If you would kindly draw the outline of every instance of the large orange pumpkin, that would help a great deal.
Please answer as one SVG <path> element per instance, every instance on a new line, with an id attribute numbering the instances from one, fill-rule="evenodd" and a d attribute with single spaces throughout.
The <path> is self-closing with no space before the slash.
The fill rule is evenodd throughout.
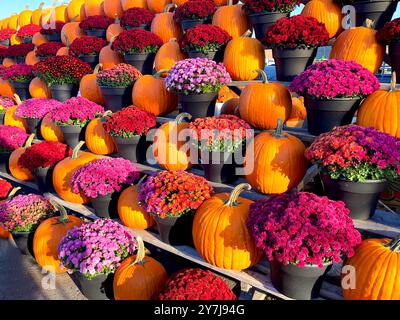
<path id="1" fill-rule="evenodd" d="M 176 22 L 173 18 L 173 13 L 168 11 L 175 5 L 169 5 L 165 7 L 164 12 L 157 14 L 153 20 L 151 26 L 151 31 L 159 36 L 163 41 L 165 43 L 169 41 L 173 38 L 179 39 L 183 33 L 182 29 L 179 23 Z"/>
<path id="2" fill-rule="evenodd" d="M 44 2 L 42 2 L 37 9 L 33 10 L 31 18 L 31 23 L 36 25 L 40 26 L 41 20 L 42 10 L 44 6 Z"/>
<path id="3" fill-rule="evenodd" d="M 14 126 L 22 129 L 26 131 L 27 127 L 26 123 L 24 119 L 16 116 L 15 113 L 16 108 L 17 110 L 18 105 L 22 103 L 18 95 L 14 94 L 15 102 L 16 100 L 17 105 L 14 106 L 7 109 L 5 114 L 4 121 L 4 125 Z"/>
<path id="4" fill-rule="evenodd" d="M 23 11 L 22 10 L 18 17 L 18 25 L 21 27 L 31 24 L 32 10 L 29 9 L 29 5 L 28 7 L 27 5 Z"/>
<path id="5" fill-rule="evenodd" d="M 182 113 L 177 116 L 175 120 L 170 122 L 165 123 L 158 128 L 153 143 L 153 155 L 160 166 L 167 170 L 175 171 L 178 170 L 187 170 L 191 165 L 189 154 L 190 149 L 184 150 L 183 147 L 186 143 L 185 137 L 182 137 L 184 130 L 189 128 L 189 124 L 182 121 L 186 118 L 191 119 L 191 115 L 186 113 Z"/>
<path id="6" fill-rule="evenodd" d="M 17 30 L 18 28 L 18 16 L 19 18 L 18 14 L 13 14 L 9 19 L 8 28 L 9 28 Z"/>
<path id="7" fill-rule="evenodd" d="M 342 11 L 340 6 L 333 0 L 313 0 L 308 2 L 302 10 L 301 15 L 308 16 L 316 18 L 319 22 L 324 23 L 327 30 L 330 38 L 334 37 L 341 31 L 342 27 Z"/>
<path id="8" fill-rule="evenodd" d="M 29 52 L 26 56 L 25 60 L 25 64 L 33 66 L 34 65 L 40 61 L 38 57 L 36 55 L 36 51 L 33 51 Z"/>
<path id="9" fill-rule="evenodd" d="M 48 41 L 47 37 L 39 32 L 38 32 L 36 33 L 35 33 L 32 39 L 32 43 L 37 47 L 41 45 L 42 44 L 47 43 Z"/>
<path id="10" fill-rule="evenodd" d="M 147 0 L 147 5 L 149 10 L 155 13 L 162 13 L 166 6 L 167 5 L 171 3 L 171 0 Z"/>
<path id="11" fill-rule="evenodd" d="M 180 47 L 176 39 L 172 38 L 170 41 L 162 45 L 158 51 L 155 58 L 155 69 L 157 72 L 164 69 L 168 70 L 172 68 L 175 63 L 179 61 L 187 58 L 187 54 L 181 51 Z"/>
<path id="12" fill-rule="evenodd" d="M 121 0 L 121 4 L 124 11 L 126 11 L 131 8 L 142 8 L 147 9 L 147 0 Z"/>
<path id="13" fill-rule="evenodd" d="M 121 18 L 123 14 L 123 10 L 122 5 L 120 0 L 104 0 L 103 6 L 105 15 L 109 17 L 110 18 L 114 18 L 116 17 Z"/>
<path id="14" fill-rule="evenodd" d="M 76 39 L 82 37 L 84 34 L 83 30 L 79 27 L 80 22 L 69 22 L 64 25 L 61 32 L 61 39 L 63 44 L 69 47 L 68 43 L 69 44 L 71 43 Z"/>
<path id="15" fill-rule="evenodd" d="M 48 114 L 46 115 L 45 115 L 41 122 L 41 134 L 44 140 L 47 141 L 64 142 L 63 132 L 61 131 L 60 127 L 55 124 L 51 119 L 50 115 Z"/>
<path id="16" fill-rule="evenodd" d="M 29 181 L 33 180 L 34 177 L 29 169 L 23 167 L 18 164 L 19 159 L 25 151 L 27 148 L 31 147 L 33 139 L 34 139 L 35 135 L 33 134 L 32 133 L 25 143 L 24 146 L 16 149 L 12 152 L 9 158 L 9 168 L 11 175 L 17 179 L 24 181 Z"/>
<path id="17" fill-rule="evenodd" d="M 106 34 L 107 41 L 110 42 L 116 37 L 124 30 L 121 26 L 120 24 L 120 20 L 117 18 L 114 23 L 110 25 L 107 29 Z"/>
<path id="18" fill-rule="evenodd" d="M 119 64 L 124 62 L 124 60 L 122 56 L 118 53 L 112 50 L 111 46 L 112 40 L 110 44 L 102 48 L 99 54 L 99 60 L 100 64 L 102 64 L 103 69 L 109 69 Z"/>
<path id="19" fill-rule="evenodd" d="M 233 80 L 244 81 L 256 79 L 258 74 L 255 70 L 259 69 L 263 70 L 265 65 L 265 51 L 263 46 L 259 40 L 248 37 L 249 33 L 246 33 L 245 36 L 235 38 L 229 42 L 225 50 L 224 57 L 224 65 L 231 76 Z"/>
<path id="20" fill-rule="evenodd" d="M 82 6 L 85 4 L 85 0 L 73 0 L 68 4 L 66 12 L 69 20 L 70 21 L 80 22 L 86 17 L 82 17 L 81 12 L 82 14 Z"/>
<path id="21" fill-rule="evenodd" d="M 165 80 L 159 76 L 165 71 L 161 70 L 153 76 L 151 75 L 145 75 L 137 79 L 133 87 L 132 94 L 132 98 L 133 104 L 142 109 L 157 116 L 168 114 L 176 109 L 178 104 L 178 98 L 176 93 L 167 90 L 165 86 Z"/>
<path id="22" fill-rule="evenodd" d="M 356 250 L 355 255 L 344 263 L 345 266 L 353 267 L 355 271 L 355 288 L 343 288 L 343 295 L 346 300 L 400 300 L 400 236 L 393 240 L 389 239 L 370 239 L 364 240 L 360 246 Z"/>
<path id="23" fill-rule="evenodd" d="M 112 112 L 108 111 L 103 115 L 103 118 L 96 118 L 90 121 L 86 128 L 85 137 L 87 147 L 92 153 L 100 155 L 108 155 L 116 152 L 117 150 L 114 140 L 104 129 L 103 126 L 104 118 L 108 116 Z"/>
<path id="24" fill-rule="evenodd" d="M 3 80 L 1 77 L 0 79 L 0 95 L 3 96 L 7 96 L 12 97 L 15 93 L 13 86 L 6 80 Z"/>
<path id="25" fill-rule="evenodd" d="M 265 194 L 279 194 L 289 191 L 300 183 L 306 173 L 308 162 L 304 156 L 305 146 L 299 139 L 289 134 L 282 132 L 283 122 L 279 120 L 275 131 L 264 132 L 256 136 L 254 140 L 248 145 L 245 158 L 245 172 L 246 178 L 250 185 L 258 191 Z"/>
<path id="26" fill-rule="evenodd" d="M 91 16 L 100 15 L 104 15 L 104 0 L 86 0 L 85 3 L 85 13 L 87 17 Z"/>
<path id="27" fill-rule="evenodd" d="M 81 96 L 89 100 L 98 104 L 103 105 L 104 103 L 104 99 L 100 89 L 98 85 L 97 84 L 97 75 L 99 71 L 102 66 L 101 64 L 98 64 L 95 68 L 93 73 L 91 74 L 86 75 L 81 79 L 80 84 L 80 90 Z"/>
<path id="28" fill-rule="evenodd" d="M 220 193 L 205 201 L 197 210 L 194 218 L 192 231 L 194 244 L 199 254 L 209 263 L 218 267 L 226 269 L 241 270 L 246 269 L 258 263 L 262 256 L 260 251 L 256 247 L 246 225 L 249 212 L 250 205 L 253 201 L 239 196 L 242 191 L 251 188 L 248 184 L 241 184 L 236 186 L 230 195 L 226 193 Z"/>
<path id="29" fill-rule="evenodd" d="M 68 15 L 66 14 L 67 6 L 67 5 L 63 4 L 54 8 L 54 14 L 53 12 L 54 21 L 56 21 L 69 22 L 67 21 Z"/>
<path id="30" fill-rule="evenodd" d="M 242 9 L 242 5 L 237 4 L 235 5 L 231 5 L 223 6 L 217 9 L 217 10 L 213 16 L 212 24 L 221 28 L 224 30 L 234 38 L 240 37 L 242 35 L 251 28 L 249 21 L 247 16 Z"/>
<path id="31" fill-rule="evenodd" d="M 138 186 L 131 186 L 125 189 L 121 194 L 118 200 L 118 213 L 121 220 L 124 225 L 132 229 L 140 229 L 144 230 L 149 228 L 155 224 L 154 219 L 144 210 L 139 202 L 138 197 Z"/>
<path id="32" fill-rule="evenodd" d="M 333 44 L 330 56 L 331 59 L 349 60 L 355 61 L 375 74 L 381 66 L 385 53 L 385 45 L 379 42 L 376 38 L 376 33 L 377 31 L 372 28 L 372 22 L 367 20 L 367 26 L 357 27 L 351 28 L 344 31 L 339 35 Z"/>
<path id="33" fill-rule="evenodd" d="M 239 112 L 242 119 L 243 119 L 256 128 L 266 130 L 275 128 L 278 119 L 285 121 L 290 117 L 292 106 L 292 102 L 290 93 L 286 87 L 279 83 L 269 83 L 266 75 L 264 71 L 258 70 L 263 79 L 262 83 L 252 83 L 246 86 L 242 92 L 239 99 Z"/>
<path id="34" fill-rule="evenodd" d="M 124 260 L 115 273 L 113 286 L 114 292 L 114 296 L 116 300 L 150 300 L 158 292 L 168 279 L 167 272 L 161 264 L 153 258 L 145 256 L 145 249 L 143 241 L 140 237 L 137 237 L 138 250 L 137 255 L 128 258 Z"/>
<path id="35" fill-rule="evenodd" d="M 396 74 L 393 72 L 391 84 L 391 88 L 388 90 L 380 90 L 376 91 L 367 97 L 362 103 L 357 115 L 357 124 L 366 127 L 372 127 L 378 130 L 392 135 L 396 137 L 400 138 L 400 90 L 396 90 Z"/>
<path id="36" fill-rule="evenodd" d="M 85 204 L 91 201 L 81 192 L 77 194 L 72 191 L 71 180 L 74 172 L 82 166 L 90 162 L 99 158 L 98 156 L 89 152 L 80 152 L 81 147 L 83 146 L 84 142 L 82 141 L 75 147 L 72 156 L 63 160 L 56 165 L 53 172 L 53 185 L 56 192 L 60 197 L 66 201 L 79 204 Z"/>
<path id="37" fill-rule="evenodd" d="M 52 217 L 42 222 L 35 232 L 33 242 L 33 249 L 35 258 L 38 264 L 44 269 L 50 272 L 65 273 L 66 269 L 60 267 L 60 261 L 58 257 L 58 247 L 62 239 L 67 233 L 67 232 L 75 227 L 82 225 L 83 221 L 79 218 L 71 215 L 67 215 L 66 209 L 61 206 L 56 206 L 60 212 L 60 217 Z"/>
<path id="38" fill-rule="evenodd" d="M 29 89 L 30 94 L 32 98 L 51 98 L 51 92 L 48 87 L 47 84 L 40 79 L 36 77 L 30 82 Z"/>

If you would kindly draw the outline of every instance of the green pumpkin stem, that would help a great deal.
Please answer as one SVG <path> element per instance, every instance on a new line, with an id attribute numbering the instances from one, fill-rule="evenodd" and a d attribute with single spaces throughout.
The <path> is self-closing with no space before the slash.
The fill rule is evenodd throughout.
<path id="1" fill-rule="evenodd" d="M 397 78 L 395 70 L 394 72 L 393 70 L 391 78 L 390 89 L 389 91 L 392 92 L 396 91 L 396 86 Z"/>
<path id="2" fill-rule="evenodd" d="M 54 207 L 60 214 L 58 218 L 58 222 L 54 224 L 62 224 L 69 223 L 70 221 L 68 218 L 68 214 L 66 210 L 63 206 L 56 202 L 52 200 L 49 200 L 50 202 Z"/>
<path id="3" fill-rule="evenodd" d="M 251 190 L 251 186 L 250 185 L 246 183 L 243 183 L 236 186 L 231 193 L 229 199 L 226 203 L 225 205 L 228 206 L 233 206 L 237 205 L 237 202 L 238 198 L 243 191 L 247 190 L 247 191 Z"/>
<path id="4" fill-rule="evenodd" d="M 185 112 L 183 113 L 178 114 L 176 118 L 175 117 L 175 121 L 178 125 L 179 124 L 183 122 L 183 120 L 188 119 L 190 121 L 192 119 L 192 115 L 188 113 Z"/>
<path id="5" fill-rule="evenodd" d="M 160 70 L 154 74 L 154 77 L 158 79 L 159 78 L 161 78 L 164 73 L 168 73 L 172 70 L 168 69 L 162 69 Z"/>
<path id="6" fill-rule="evenodd" d="M 32 146 L 32 143 L 35 137 L 35 135 L 33 132 L 27 139 L 23 147 L 23 148 L 27 149 L 25 148 L 28 148 Z"/>
<path id="7" fill-rule="evenodd" d="M 14 96 L 15 102 L 16 102 L 18 106 L 22 104 L 22 102 L 18 94 L 15 93 Z"/>
<path id="8" fill-rule="evenodd" d="M 171 9 L 175 9 L 177 6 L 176 4 L 172 3 L 168 4 L 167 4 L 164 9 L 163 11 L 164 13 L 169 12 L 170 12 Z"/>
<path id="9" fill-rule="evenodd" d="M 283 128 L 283 124 L 284 124 L 282 120 L 280 119 L 278 119 L 277 124 L 277 126 L 274 132 L 270 135 L 277 138 L 286 138 L 286 136 L 282 134 Z"/>
<path id="10" fill-rule="evenodd" d="M 143 177 L 141 177 L 135 187 L 136 192 L 139 193 L 140 187 L 143 182 L 144 182 L 148 175 L 146 174 L 144 174 Z"/>
<path id="11" fill-rule="evenodd" d="M 138 237 L 136 237 L 137 247 L 137 249 L 138 247 L 135 261 L 130 265 L 132 266 L 138 264 L 143 265 L 146 252 L 143 240 L 142 239 L 139 235 Z"/>
<path id="12" fill-rule="evenodd" d="M 14 187 L 10 192 L 7 197 L 7 200 L 11 200 L 15 195 L 18 191 L 22 189 L 21 187 Z"/>
<path id="13" fill-rule="evenodd" d="M 268 84 L 269 82 L 266 74 L 264 70 L 258 69 L 256 69 L 255 72 L 256 72 L 262 77 L 262 81 L 264 84 Z"/>
<path id="14" fill-rule="evenodd" d="M 85 141 L 80 141 L 75 147 L 73 150 L 71 157 L 71 160 L 77 159 L 79 155 L 79 153 L 81 149 L 85 143 Z"/>
<path id="15" fill-rule="evenodd" d="M 394 239 L 394 240 L 389 243 L 389 245 L 388 245 L 391 250 L 395 252 L 400 252 L 400 236 L 399 236 Z"/>

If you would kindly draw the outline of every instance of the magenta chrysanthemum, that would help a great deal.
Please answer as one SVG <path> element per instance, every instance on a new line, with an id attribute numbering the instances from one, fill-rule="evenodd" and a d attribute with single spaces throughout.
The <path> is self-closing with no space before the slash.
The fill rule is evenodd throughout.
<path id="1" fill-rule="evenodd" d="M 48 113 L 56 108 L 60 107 L 64 104 L 54 99 L 40 98 L 34 98 L 23 101 L 17 108 L 14 114 L 19 117 L 28 118 L 41 119 Z"/>

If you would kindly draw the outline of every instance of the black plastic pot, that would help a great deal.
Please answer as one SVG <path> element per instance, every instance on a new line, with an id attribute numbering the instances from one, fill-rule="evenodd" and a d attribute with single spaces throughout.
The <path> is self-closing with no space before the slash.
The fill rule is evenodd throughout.
<path id="1" fill-rule="evenodd" d="M 99 38 L 106 39 L 106 29 L 92 29 L 90 30 L 84 30 L 86 34 L 86 35 L 91 36 L 97 37 Z"/>
<path id="2" fill-rule="evenodd" d="M 0 45 L 2 45 L 6 47 L 9 47 L 10 45 L 10 39 L 6 39 L 4 40 L 0 40 Z"/>
<path id="3" fill-rule="evenodd" d="M 321 174 L 321 178 L 323 183 L 325 193 L 331 200 L 340 200 L 344 202 L 346 206 L 350 211 L 350 216 L 352 219 L 367 220 L 373 216 L 375 212 L 379 199 L 380 193 L 385 191 L 389 183 L 385 180 L 368 180 L 364 182 L 355 182 L 339 179 L 331 179 L 327 174 Z"/>
<path id="4" fill-rule="evenodd" d="M 6 173 L 10 172 L 9 171 L 8 167 L 9 161 L 9 159 L 11 152 L 0 152 L 0 171 Z"/>
<path id="5" fill-rule="evenodd" d="M 13 87 L 15 91 L 18 95 L 22 101 L 24 101 L 31 98 L 30 91 L 29 93 L 29 88 L 30 82 L 20 82 L 10 81 L 10 82 Z"/>
<path id="6" fill-rule="evenodd" d="M 356 26 L 362 26 L 367 18 L 374 21 L 374 28 L 379 29 L 383 27 L 385 23 L 391 20 L 396 9 L 398 1 L 394 1 L 390 0 L 382 1 L 371 0 L 369 1 L 357 1 L 352 5 L 355 7 L 356 17 Z"/>
<path id="7" fill-rule="evenodd" d="M 287 265 L 285 266 L 275 261 L 270 263 L 271 267 L 271 277 L 272 283 L 276 289 L 288 297 L 299 300 L 309 300 L 318 298 L 320 289 L 323 281 L 324 276 L 329 270 L 332 265 L 327 263 L 322 269 L 317 266 L 310 266 L 306 265 L 303 269 L 295 265 Z"/>
<path id="8" fill-rule="evenodd" d="M 235 173 L 236 165 L 234 159 L 233 153 L 215 152 L 201 152 L 200 157 L 202 165 L 204 172 L 204 177 L 209 181 L 220 183 L 230 183 L 238 179 Z"/>
<path id="9" fill-rule="evenodd" d="M 21 38 L 22 42 L 22 43 L 27 44 L 32 43 L 32 37 L 23 37 Z"/>
<path id="10" fill-rule="evenodd" d="M 80 141 L 84 140 L 85 135 L 85 131 L 83 127 L 76 125 L 60 125 L 59 127 L 63 133 L 64 139 L 64 143 L 71 147 L 73 149 Z"/>
<path id="11" fill-rule="evenodd" d="M 72 273 L 71 278 L 77 283 L 80 290 L 87 299 L 92 300 L 108 300 L 113 299 L 113 284 L 114 274 L 107 275 L 99 275 L 94 278 L 95 279 L 89 280 L 80 273 Z"/>
<path id="12" fill-rule="evenodd" d="M 132 105 L 132 86 L 127 87 L 100 87 L 103 96 L 105 101 L 106 108 L 114 112 L 116 112 L 125 107 Z"/>
<path id="13" fill-rule="evenodd" d="M 290 13 L 271 12 L 269 13 L 249 14 L 248 16 L 251 23 L 253 27 L 255 33 L 255 37 L 260 40 L 264 39 L 266 35 L 267 29 L 273 24 L 280 19 L 284 17 L 288 17 Z"/>
<path id="14" fill-rule="evenodd" d="M 33 249 L 33 245 L 34 231 L 30 232 L 14 232 L 12 233 L 13 239 L 21 253 L 21 254 L 26 255 L 30 255 L 34 256 Z"/>
<path id="15" fill-rule="evenodd" d="M 50 87 L 51 95 L 52 93 L 52 98 L 61 102 L 64 102 L 69 99 L 78 95 L 79 88 L 77 85 L 67 84 L 61 84 L 63 85 L 56 84 L 52 84 Z"/>
<path id="16" fill-rule="evenodd" d="M 276 76 L 278 81 L 284 81 L 289 82 L 291 81 L 313 63 L 317 53 L 317 49 L 278 49 L 274 48 L 272 51 L 275 63 L 276 69 Z"/>
<path id="17" fill-rule="evenodd" d="M 193 215 L 186 215 L 179 217 L 168 217 L 162 218 L 157 215 L 152 214 L 156 222 L 158 231 L 160 235 L 160 239 L 165 243 L 175 246 L 180 245 L 186 245 L 193 246 L 192 231 L 193 219 Z"/>
<path id="18" fill-rule="evenodd" d="M 314 99 L 306 96 L 305 99 L 305 104 L 307 112 L 308 132 L 317 136 L 323 133 L 331 131 L 336 126 L 346 125 L 351 123 L 354 115 L 360 104 L 361 99 L 357 98 L 340 98 L 325 100 Z"/>
<path id="19" fill-rule="evenodd" d="M 131 138 L 125 138 L 113 137 L 118 150 L 117 152 L 119 156 L 125 159 L 129 160 L 134 163 L 143 163 L 146 159 L 146 153 L 147 149 L 146 138 L 145 136 L 136 136 Z"/>
<path id="20" fill-rule="evenodd" d="M 397 83 L 400 84 L 400 42 L 396 42 L 389 45 L 389 54 L 392 70 L 396 72 L 397 78 Z"/>
<path id="21" fill-rule="evenodd" d="M 152 74 L 153 72 L 153 67 L 156 54 L 154 53 L 139 53 L 137 54 L 127 54 L 124 56 L 125 62 L 133 66 L 140 71 L 143 75 L 148 74 Z"/>
<path id="22" fill-rule="evenodd" d="M 0 114 L 0 124 L 3 125 L 4 124 L 5 112 L 1 113 Z"/>
<path id="23" fill-rule="evenodd" d="M 207 58 L 211 60 L 213 60 L 219 63 L 223 61 L 224 54 L 225 48 L 224 48 L 217 51 L 209 51 L 206 53 L 194 51 L 189 51 L 188 54 L 189 58 Z"/>
<path id="24" fill-rule="evenodd" d="M 93 70 L 99 63 L 99 55 L 81 55 L 80 54 L 79 59 L 89 64 L 92 68 Z"/>
<path id="25" fill-rule="evenodd" d="M 15 57 L 11 58 L 18 64 L 22 64 L 25 63 L 25 56 L 20 56 L 19 57 Z"/>
<path id="26" fill-rule="evenodd" d="M 37 138 L 40 138 L 41 136 L 40 125 L 41 127 L 41 119 L 29 118 L 24 118 L 25 122 L 27 125 L 29 133 L 34 133 Z"/>
<path id="27" fill-rule="evenodd" d="M 33 168 L 32 172 L 35 178 L 35 181 L 40 191 L 43 192 L 51 191 L 52 189 L 52 176 L 53 170 L 50 168 L 44 168 L 40 167 L 38 168 Z"/>
<path id="28" fill-rule="evenodd" d="M 199 94 L 195 94 L 185 95 L 181 93 L 178 94 L 178 98 L 184 112 L 191 114 L 194 119 L 199 118 L 203 118 L 209 116 L 214 116 L 215 112 L 215 105 L 217 98 L 218 94 L 219 93 L 215 92 L 213 93 Z"/>
<path id="29" fill-rule="evenodd" d="M 204 19 L 200 20 L 194 19 L 187 19 L 181 21 L 181 26 L 184 32 L 193 27 L 199 25 L 206 24 L 210 22 L 210 19 Z"/>
<path id="30" fill-rule="evenodd" d="M 129 26 L 131 25 L 125 26 L 126 31 L 127 30 L 138 28 L 148 31 L 152 30 L 151 29 L 151 25 L 149 24 L 143 24 L 139 26 Z"/>
<path id="31" fill-rule="evenodd" d="M 61 34 L 59 33 L 55 33 L 51 34 L 48 34 L 47 37 L 48 41 L 51 42 L 61 42 Z"/>
<path id="32" fill-rule="evenodd" d="M 91 203 L 95 211 L 96 216 L 100 217 L 101 218 L 114 218 L 118 217 L 117 208 L 117 193 L 110 193 L 112 194 L 108 194 L 105 196 L 99 196 L 96 198 L 91 198 Z"/>

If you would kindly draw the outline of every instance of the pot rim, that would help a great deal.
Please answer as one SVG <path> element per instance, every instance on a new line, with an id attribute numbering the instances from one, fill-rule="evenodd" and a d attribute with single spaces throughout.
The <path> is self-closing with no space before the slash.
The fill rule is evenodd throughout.
<path id="1" fill-rule="evenodd" d="M 22 231 L 18 232 L 9 232 L 13 235 L 28 235 L 34 233 L 35 233 L 36 230 L 31 230 L 33 231 L 29 231 L 21 232 Z"/>
<path id="2" fill-rule="evenodd" d="M 277 11 L 273 11 L 269 12 L 270 11 L 264 11 L 266 12 L 256 13 L 246 13 L 248 16 L 253 17 L 268 15 L 286 15 L 290 14 L 290 11 L 286 12 Z"/>
<path id="3" fill-rule="evenodd" d="M 324 175 L 325 176 L 334 181 L 337 180 L 350 183 L 366 183 L 372 184 L 377 183 L 386 183 L 389 181 L 386 179 L 376 180 L 368 179 L 364 180 L 366 181 L 352 181 L 344 178 L 340 178 L 336 179 L 332 178 L 330 175 L 325 173 L 321 171 L 320 174 Z"/>
<path id="4" fill-rule="evenodd" d="M 307 99 L 317 101 L 345 101 L 356 100 L 360 100 L 364 99 L 364 97 L 348 98 L 329 98 L 331 99 L 325 98 L 316 98 L 312 96 L 306 95 L 305 94 L 304 99 Z"/>
<path id="5" fill-rule="evenodd" d="M 304 269 L 306 267 L 313 268 L 324 269 L 322 268 L 318 268 L 320 267 L 316 264 L 306 264 L 305 267 L 302 268 L 298 267 L 298 264 L 293 264 L 289 263 L 285 265 L 283 263 L 276 260 L 275 259 L 272 263 L 276 263 L 280 264 L 283 267 L 291 266 L 292 267 L 296 267 L 300 269 Z M 334 264 L 333 261 L 328 262 L 324 263 L 323 262 L 323 267 L 326 267 Z M 271 261 L 269 263 L 271 264 Z"/>

